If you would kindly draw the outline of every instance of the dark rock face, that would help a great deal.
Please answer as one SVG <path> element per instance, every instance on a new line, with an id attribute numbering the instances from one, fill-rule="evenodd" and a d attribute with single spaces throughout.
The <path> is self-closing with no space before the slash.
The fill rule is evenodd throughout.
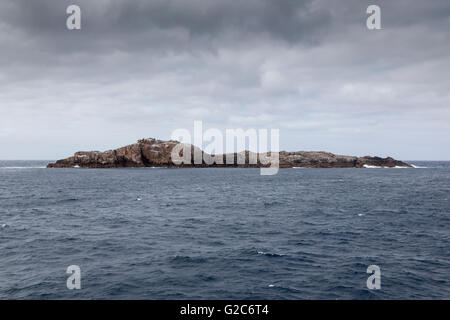
<path id="1" fill-rule="evenodd" d="M 310 152 L 301 151 L 297 152 L 280 152 L 280 167 L 301 167 L 324 168 L 360 168 L 373 166 L 376 167 L 412 167 L 411 165 L 394 159 L 390 157 L 384 158 L 367 156 L 363 157 L 337 155 L 326 152 Z"/>
<path id="2" fill-rule="evenodd" d="M 96 151 L 82 152 L 77 152 L 71 157 L 49 164 L 47 168 L 70 168 L 74 167 L 95 168 L 147 167 L 268 167 L 259 162 L 259 157 L 256 163 L 249 163 L 249 159 L 256 154 L 247 151 L 228 155 L 218 155 L 212 156 L 204 153 L 196 147 L 188 145 L 184 145 L 188 148 L 191 148 L 192 162 L 179 165 L 174 164 L 171 157 L 172 150 L 181 143 L 177 141 L 164 141 L 150 138 L 140 140 L 136 143 L 114 150 L 110 150 L 103 152 Z M 303 167 L 318 168 L 362 168 L 367 166 L 388 167 L 412 167 L 408 164 L 394 159 L 390 157 L 386 158 L 372 157 L 368 156 L 362 157 L 336 155 L 328 152 L 308 152 L 304 151 L 292 152 L 281 151 L 279 154 L 279 168 Z M 220 163 L 208 164 L 203 161 L 199 164 L 194 163 L 194 150 L 201 152 L 202 156 L 213 157 L 221 159 Z M 245 158 L 245 163 L 239 165 L 237 161 L 239 157 Z M 235 160 L 231 163 L 226 161 L 227 157 Z M 178 154 L 182 155 L 182 151 Z"/>
<path id="3" fill-rule="evenodd" d="M 104 152 L 95 151 L 83 152 L 85 151 L 77 152 L 71 157 L 65 159 L 59 160 L 55 163 L 47 165 L 51 168 L 59 168 L 79 166 L 79 167 L 96 168 L 138 167 L 159 166 L 169 166 L 173 165 L 171 158 L 171 150 L 180 142 L 174 141 L 164 141 L 153 139 L 142 139 L 136 143 L 113 150 L 109 150 Z"/>

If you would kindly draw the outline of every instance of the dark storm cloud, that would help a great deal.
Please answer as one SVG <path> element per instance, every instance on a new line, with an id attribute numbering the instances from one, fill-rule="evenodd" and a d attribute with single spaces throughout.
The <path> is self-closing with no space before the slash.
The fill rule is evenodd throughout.
<path id="1" fill-rule="evenodd" d="M 102 0 L 98 1 L 82 0 L 38 0 L 34 1 L 24 0 L 8 0 L 0 3 L 0 16 L 2 23 L 15 30 L 22 30 L 29 36 L 69 41 L 76 40 L 79 47 L 86 43 L 98 41 L 107 47 L 106 39 L 115 40 L 119 43 L 126 43 L 132 45 L 135 37 L 143 37 L 142 40 L 151 39 L 148 35 L 166 30 L 177 30 L 187 33 L 191 42 L 198 38 L 213 41 L 220 46 L 225 36 L 231 35 L 233 40 L 250 40 L 255 37 L 268 38 L 294 43 L 304 40 L 316 43 L 327 36 L 340 32 L 339 28 L 356 25 L 364 27 L 362 15 L 369 4 L 377 4 L 383 7 L 383 20 L 385 26 L 400 27 L 416 26 L 421 24 L 449 26 L 450 6 L 446 0 L 437 0 L 431 5 L 424 1 L 397 0 L 393 1 L 348 0 L 344 1 L 316 0 L 253 0 L 241 1 L 219 0 L 132 0 L 128 1 L 118 0 Z M 69 36 L 65 27 L 65 10 L 69 4 L 77 4 L 82 8 L 83 18 L 83 37 Z M 142 41 L 134 43 L 139 49 L 143 47 L 158 47 L 158 43 Z M 65 46 L 54 46 L 60 48 Z"/>
<path id="2" fill-rule="evenodd" d="M 95 0 L 9 0 L 0 2 L 0 140 L 13 155 L 0 153 L 0 157 L 63 157 L 77 149 L 110 148 L 147 136 L 168 138 L 172 129 L 191 126 L 193 120 L 204 120 L 207 126 L 228 127 L 277 127 L 281 129 L 281 141 L 283 149 L 324 149 L 336 152 L 356 154 L 374 153 L 409 158 L 427 154 L 435 158 L 449 158 L 448 138 L 450 70 L 450 3 L 446 0 L 427 1 L 311 0 L 249 0 L 245 1 L 193 0 Z M 66 27 L 66 7 L 72 4 L 80 5 L 82 12 L 82 30 L 69 32 Z M 366 9 L 369 4 L 381 5 L 383 30 L 369 31 L 366 27 Z M 34 142 L 24 154 L 15 146 L 30 139 Z"/>
<path id="3" fill-rule="evenodd" d="M 36 36 L 56 36 L 61 32 L 65 31 L 65 8 L 70 4 L 76 3 L 82 8 L 84 28 L 85 32 L 99 36 L 123 36 L 123 41 L 127 41 L 128 37 L 134 33 L 140 34 L 168 29 L 179 29 L 184 30 L 193 38 L 199 37 L 216 38 L 230 32 L 247 37 L 257 34 L 292 42 L 310 38 L 317 32 L 326 27 L 330 20 L 329 12 L 322 8 L 313 8 L 311 0 L 263 0 L 229 1 L 220 0 L 212 1 L 187 0 L 121 1 L 117 0 L 105 1 L 58 1 L 42 0 L 36 1 L 19 0 L 12 2 L 2 3 L 0 17 L 12 27 L 22 29 Z M 151 46 L 156 44 L 146 44 Z"/>

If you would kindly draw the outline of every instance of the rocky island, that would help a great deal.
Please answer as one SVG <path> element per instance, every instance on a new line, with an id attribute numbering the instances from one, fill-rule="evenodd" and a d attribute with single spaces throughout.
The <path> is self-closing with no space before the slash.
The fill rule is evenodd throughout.
<path id="1" fill-rule="evenodd" d="M 190 164 L 188 163 L 177 165 L 173 163 L 171 156 L 172 151 L 180 142 L 172 140 L 166 141 L 149 138 L 139 140 L 133 144 L 116 149 L 102 152 L 98 151 L 83 151 L 77 152 L 71 157 L 48 164 L 47 168 L 71 168 L 75 167 L 88 168 L 113 168 L 136 167 L 253 167 L 257 168 L 266 166 L 259 162 L 259 156 L 256 164 L 250 164 L 248 160 L 252 153 L 248 151 L 226 155 L 214 155 L 215 158 L 222 158 L 222 163 L 207 164 L 203 160 L 201 164 L 195 164 L 193 158 Z M 401 161 L 396 160 L 390 157 L 385 158 L 366 156 L 362 157 L 338 155 L 326 152 L 299 151 L 295 152 L 279 151 L 279 168 L 286 168 L 300 167 L 313 168 L 353 168 L 376 167 L 412 167 L 411 165 Z M 245 164 L 237 164 L 236 160 L 239 155 L 245 157 Z M 196 147 L 189 145 L 193 151 L 198 150 L 203 156 L 212 157 Z M 227 163 L 225 159 L 231 155 L 235 160 L 233 164 Z"/>

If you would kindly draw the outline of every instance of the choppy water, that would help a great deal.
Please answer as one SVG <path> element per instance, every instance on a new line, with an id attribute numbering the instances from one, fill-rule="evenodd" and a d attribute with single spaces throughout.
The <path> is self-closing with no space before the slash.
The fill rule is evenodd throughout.
<path id="1" fill-rule="evenodd" d="M 371 299 L 450 298 L 450 162 L 412 162 L 424 169 L 283 169 L 275 176 L 260 176 L 256 169 L 44 169 L 46 162 L 0 161 L 0 299 L 69 299 L 74 298 L 137 299 L 228 299 Z M 81 266 L 82 290 L 66 289 L 66 267 L 73 264 Z M 381 290 L 368 290 L 366 286 L 367 268 L 371 263 L 381 267 Z"/>

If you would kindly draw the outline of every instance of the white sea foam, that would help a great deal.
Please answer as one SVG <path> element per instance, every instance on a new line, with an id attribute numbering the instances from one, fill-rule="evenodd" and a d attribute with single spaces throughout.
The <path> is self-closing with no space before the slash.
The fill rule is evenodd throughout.
<path id="1" fill-rule="evenodd" d="M 419 166 L 412 164 L 410 165 L 414 168 L 426 168 L 428 167 Z"/>
<path id="2" fill-rule="evenodd" d="M 274 257 L 280 257 L 284 256 L 284 254 L 272 253 L 261 251 L 256 252 L 260 255 L 262 255 Z"/>
<path id="3" fill-rule="evenodd" d="M 384 168 L 380 166 L 375 166 L 364 164 L 363 167 L 366 168 Z"/>
<path id="4" fill-rule="evenodd" d="M 385 168 L 387 169 L 398 168 L 396 169 L 401 168 L 410 168 L 406 166 L 400 166 L 390 167 L 380 166 L 376 166 L 364 164 L 363 167 L 366 168 Z"/>

